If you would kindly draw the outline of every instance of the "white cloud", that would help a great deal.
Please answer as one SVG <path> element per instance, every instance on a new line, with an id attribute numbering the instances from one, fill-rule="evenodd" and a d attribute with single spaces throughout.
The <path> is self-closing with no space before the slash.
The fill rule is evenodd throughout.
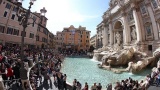
<path id="1" fill-rule="evenodd" d="M 77 11 L 72 10 L 73 7 L 71 7 L 70 2 L 69 0 L 37 0 L 35 3 L 35 7 L 34 5 L 35 10 L 38 10 L 44 7 L 45 7 L 47 11 L 46 16 L 48 19 L 47 26 L 49 30 L 55 34 L 56 34 L 56 31 L 60 31 L 63 30 L 63 27 L 68 27 L 66 26 L 70 27 L 68 26 L 73 25 L 76 23 L 82 23 L 90 19 L 92 19 L 100 17 L 99 15 L 84 15 Z"/>

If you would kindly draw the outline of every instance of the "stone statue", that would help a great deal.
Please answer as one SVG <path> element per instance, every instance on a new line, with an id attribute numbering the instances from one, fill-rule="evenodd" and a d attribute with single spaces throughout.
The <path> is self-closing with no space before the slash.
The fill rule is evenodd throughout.
<path id="1" fill-rule="evenodd" d="M 136 31 L 135 27 L 132 27 L 131 36 L 132 40 L 136 40 L 137 38 Z"/>
<path id="2" fill-rule="evenodd" d="M 121 36 L 119 32 L 117 32 L 116 35 L 116 40 L 117 40 L 116 42 L 119 46 L 121 43 Z"/>

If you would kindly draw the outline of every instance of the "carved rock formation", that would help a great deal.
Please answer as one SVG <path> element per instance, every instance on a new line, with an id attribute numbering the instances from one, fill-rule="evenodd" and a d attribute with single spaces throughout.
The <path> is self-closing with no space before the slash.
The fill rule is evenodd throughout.
<path id="1" fill-rule="evenodd" d="M 103 59 L 105 60 L 105 64 L 108 65 L 109 63 L 106 61 L 110 60 L 110 66 L 111 65 L 124 65 L 128 64 L 129 61 L 132 57 L 134 53 L 134 49 L 132 48 L 127 48 L 129 49 L 125 49 L 118 51 L 116 54 L 115 52 L 111 54 L 105 55 L 105 57 Z"/>
<path id="2" fill-rule="evenodd" d="M 139 72 L 145 68 L 147 67 L 145 66 L 147 66 L 156 59 L 153 57 L 149 57 L 145 58 L 141 59 L 142 60 L 135 63 L 131 62 L 129 62 L 127 70 L 133 73 L 135 73 Z"/>
<path id="3" fill-rule="evenodd" d="M 160 47 L 154 51 L 153 54 L 154 57 L 160 57 Z"/>
<path id="4" fill-rule="evenodd" d="M 152 57 L 148 57 L 146 53 L 142 52 L 141 52 L 135 47 L 131 47 L 129 48 L 118 50 L 114 50 L 114 48 L 108 48 L 104 50 L 104 48 L 100 48 L 102 49 L 94 53 L 94 56 L 98 58 L 93 58 L 100 61 L 102 61 L 102 66 L 104 67 L 105 65 L 109 66 L 115 65 L 113 66 L 127 65 L 128 63 L 128 67 L 124 70 L 126 71 L 129 71 L 133 73 L 136 73 L 142 70 L 146 67 L 148 66 L 152 66 L 152 67 L 156 65 L 158 60 L 159 57 L 160 59 L 160 48 L 159 48 L 154 52 Z"/>

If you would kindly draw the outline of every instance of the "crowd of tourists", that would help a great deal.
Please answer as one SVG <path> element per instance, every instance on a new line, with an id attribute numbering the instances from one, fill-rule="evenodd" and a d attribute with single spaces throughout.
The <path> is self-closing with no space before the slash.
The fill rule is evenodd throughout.
<path id="1" fill-rule="evenodd" d="M 25 90 L 30 90 L 30 86 L 31 84 L 31 86 L 33 90 L 37 90 L 40 88 L 44 88 L 46 89 L 53 88 L 52 84 L 53 85 L 60 90 L 67 90 L 66 81 L 67 75 L 60 72 L 61 66 L 62 63 L 64 59 L 64 55 L 62 54 L 56 54 L 49 50 L 30 49 L 26 48 L 25 51 L 25 57 L 24 62 L 28 62 L 24 64 L 24 66 L 27 70 L 30 66 L 33 66 L 31 70 L 30 71 L 29 78 L 30 84 L 30 85 L 25 81 L 24 86 Z M 23 64 L 21 64 L 20 53 L 20 48 L 18 47 L 14 47 L 4 46 L 0 45 L 0 73 L 2 77 L 4 85 L 6 88 L 7 89 L 12 88 L 12 85 L 16 83 L 17 87 L 21 88 L 22 86 L 21 80 L 20 77 L 20 69 Z M 117 83 L 113 86 L 112 84 L 108 84 L 105 88 L 108 90 L 146 90 L 150 85 L 160 86 L 160 62 L 158 62 L 157 67 L 152 70 L 151 74 L 148 74 L 145 79 L 146 80 L 141 80 L 140 82 L 137 80 L 133 80 L 133 79 L 129 77 L 128 79 L 122 80 L 119 82 L 115 82 Z M 85 84 L 83 88 L 82 85 L 77 79 L 74 79 L 72 89 L 75 90 L 102 90 L 102 86 L 101 83 L 93 83 L 93 84 L 90 88 L 87 82 Z M 36 65 L 29 65 L 29 60 L 33 60 L 33 63 Z"/>
<path id="2" fill-rule="evenodd" d="M 160 60 L 157 64 L 157 65 L 158 66 L 153 69 L 152 70 L 151 74 L 146 75 L 145 79 L 140 81 L 140 82 L 137 80 L 133 80 L 133 79 L 129 77 L 128 79 L 124 80 L 123 80 L 120 82 L 116 82 L 116 84 L 114 88 L 116 90 L 146 90 L 151 86 L 155 86 L 159 87 L 160 85 Z"/>
<path id="3" fill-rule="evenodd" d="M 148 90 L 146 89 L 150 88 L 148 87 L 153 85 L 159 87 L 160 85 L 160 61 L 159 64 L 158 63 L 157 68 L 154 68 L 151 73 L 152 74 L 148 74 L 145 79 L 140 81 L 136 80 L 134 80 L 130 77 L 127 79 L 119 81 L 121 82 L 116 82 L 116 83 L 113 88 L 112 84 L 108 84 L 106 87 L 106 90 Z M 78 79 L 74 79 L 73 84 L 73 90 L 102 90 L 102 88 L 101 83 L 98 83 L 98 86 L 95 82 L 89 89 L 88 83 L 87 85 L 87 81 L 85 84 L 83 88 L 82 87 L 81 83 L 78 81 L 76 80 Z"/>
<path id="4" fill-rule="evenodd" d="M 2 77 L 5 89 L 12 89 L 13 84 L 16 84 L 19 89 L 17 90 L 22 90 L 23 86 L 25 90 L 30 90 L 30 87 L 31 85 L 34 90 L 37 90 L 38 85 L 37 80 L 40 80 L 40 83 L 42 83 L 42 77 L 44 77 L 44 82 L 43 80 L 44 84 L 46 80 L 46 76 L 55 72 L 56 72 L 57 77 L 59 80 L 59 73 L 61 65 L 61 63 L 64 57 L 60 54 L 56 54 L 49 50 L 45 50 L 35 49 L 35 48 L 33 49 L 25 48 L 24 53 L 24 61 L 23 59 L 24 64 L 23 64 L 22 64 L 20 52 L 20 47 L 12 46 L 2 46 L 0 43 L 0 76 Z M 28 82 L 24 82 L 24 83 L 22 86 L 22 84 L 20 76 L 21 76 L 20 69 L 22 65 L 24 65 L 24 68 L 28 71 L 29 71 L 29 67 L 32 67 L 34 63 L 35 65 L 36 64 L 31 71 L 30 72 L 29 78 L 30 80 L 30 85 Z M 59 88 L 61 88 L 59 83 Z M 45 61 L 46 62 L 41 62 L 41 61 Z M 36 63 L 40 62 L 37 65 Z M 31 63 L 30 61 L 32 61 L 32 65 Z M 66 76 L 65 74 L 64 78 Z M 49 64 L 50 63 L 52 64 Z M 40 70 L 37 70 L 38 69 Z"/>
<path id="5" fill-rule="evenodd" d="M 140 80 L 142 81 L 134 80 L 130 77 L 127 79 L 119 81 L 121 82 L 116 82 L 116 83 L 113 88 L 112 84 L 108 84 L 106 87 L 106 90 L 146 90 L 151 86 L 155 86 L 159 87 L 160 85 L 160 60 L 157 64 L 157 67 L 153 68 L 151 74 L 146 75 L 145 79 L 143 80 L 144 79 Z M 88 89 L 93 90 L 102 90 L 102 87 L 100 82 L 98 85 L 95 83 L 89 88 L 89 87 L 86 81 L 84 88 L 81 88 L 81 86 L 80 82 L 75 79 L 74 78 L 73 85 L 73 90 L 90 90 Z"/>
<path id="6" fill-rule="evenodd" d="M 60 90 L 65 90 L 63 89 L 67 90 L 66 85 L 66 78 L 67 78 L 66 74 L 62 74 L 60 71 L 61 67 L 61 64 L 64 58 L 65 57 L 61 54 L 57 54 L 53 55 L 51 52 L 45 59 L 44 57 L 44 60 L 38 63 L 32 67 L 31 71 L 30 72 L 30 83 L 33 89 L 34 90 L 39 89 L 37 88 L 42 88 L 46 89 L 46 90 L 50 88 L 53 89 L 53 86 L 51 85 L 56 85 L 54 86 Z M 43 77 L 43 81 L 42 79 Z"/>
<path id="7" fill-rule="evenodd" d="M 19 53 L 20 51 L 18 50 L 21 50 L 17 47 L 9 47 L 0 45 L 0 73 L 3 80 L 4 86 L 8 88 L 11 88 L 11 86 L 13 83 L 17 83 L 17 86 L 20 86 L 21 85 L 20 76 L 20 69 L 19 69 L 21 66 L 21 62 L 20 64 L 21 60 L 19 59 L 20 55 Z"/>

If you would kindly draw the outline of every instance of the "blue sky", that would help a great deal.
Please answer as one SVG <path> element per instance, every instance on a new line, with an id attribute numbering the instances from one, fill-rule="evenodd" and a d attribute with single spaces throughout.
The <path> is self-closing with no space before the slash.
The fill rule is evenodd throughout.
<path id="1" fill-rule="evenodd" d="M 98 24 L 102 21 L 102 17 L 103 13 L 107 10 L 109 6 L 109 1 L 111 0 L 36 0 L 36 1 L 32 7 L 32 11 L 34 12 L 35 11 L 40 12 L 40 8 L 41 10 L 44 6 L 47 10 L 46 17 L 48 18 L 47 27 L 52 33 L 56 34 L 57 31 L 62 31 L 64 27 L 68 27 L 71 25 L 75 25 L 73 26 L 77 27 L 80 25 L 84 27 L 86 27 L 87 30 L 91 31 L 91 36 L 95 35 L 96 33 L 96 28 Z M 23 2 L 23 6 L 26 8 L 28 8 L 30 0 L 24 0 Z"/>

